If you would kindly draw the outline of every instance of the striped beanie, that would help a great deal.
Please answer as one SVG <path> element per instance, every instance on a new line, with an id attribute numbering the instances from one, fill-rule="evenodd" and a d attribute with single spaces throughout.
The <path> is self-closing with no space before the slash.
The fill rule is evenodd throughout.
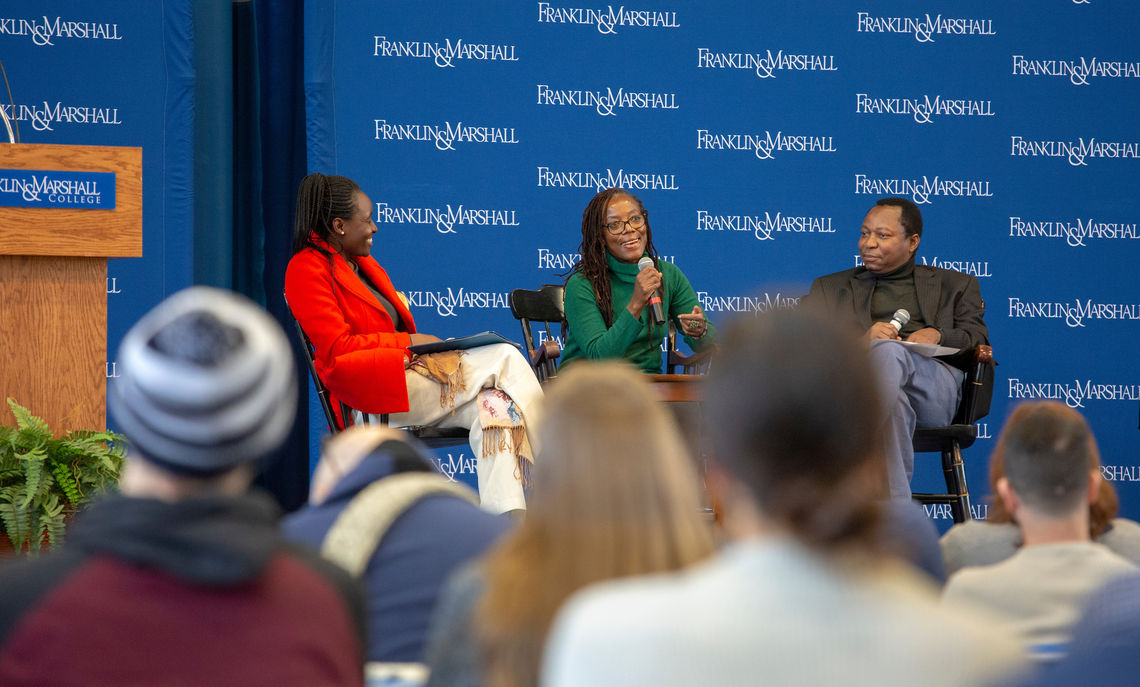
<path id="1" fill-rule="evenodd" d="M 290 348 L 282 329 L 263 309 L 244 297 L 214 288 L 198 286 L 180 291 L 159 304 L 130 329 L 120 345 L 117 359 L 122 374 L 109 386 L 109 409 L 118 429 L 127 437 L 136 454 L 175 473 L 201 477 L 214 476 L 244 463 L 255 462 L 275 452 L 292 428 L 297 400 L 295 369 Z"/>

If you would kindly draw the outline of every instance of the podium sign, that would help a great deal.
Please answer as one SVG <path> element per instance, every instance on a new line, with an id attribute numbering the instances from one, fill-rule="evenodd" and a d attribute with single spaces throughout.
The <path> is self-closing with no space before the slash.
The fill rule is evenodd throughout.
<path id="1" fill-rule="evenodd" d="M 0 145 L 0 338 L 6 349 L 0 360 L 0 397 L 10 397 L 47 421 L 57 434 L 73 429 L 100 429 L 105 427 L 107 302 L 106 297 L 107 257 L 142 257 L 142 148 L 32 144 Z M 17 192 L 22 199 L 37 197 L 47 205 L 7 206 L 4 196 Z"/>

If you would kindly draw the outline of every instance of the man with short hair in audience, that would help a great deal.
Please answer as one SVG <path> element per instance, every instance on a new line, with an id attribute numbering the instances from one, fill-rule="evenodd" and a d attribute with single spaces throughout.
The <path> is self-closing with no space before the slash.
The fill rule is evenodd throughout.
<path id="1" fill-rule="evenodd" d="M 124 337 L 117 358 L 122 375 L 110 384 L 109 409 L 130 444 L 118 495 L 101 499 L 76 518 L 62 551 L 0 566 L 0 681 L 5 687 L 33 686 L 238 685 L 360 685 L 363 681 L 364 621 L 360 594 L 347 574 L 316 556 L 285 545 L 277 535 L 278 509 L 267 496 L 246 493 L 259 464 L 278 450 L 293 424 L 297 393 L 292 352 L 278 324 L 251 301 L 220 290 L 196 286 L 173 295 L 141 319 Z"/>
<path id="2" fill-rule="evenodd" d="M 943 595 L 944 605 L 974 607 L 992 615 L 1018 636 L 1037 659 L 1048 660 L 1064 654 L 1072 628 L 1087 597 L 1109 581 L 1137 570 L 1131 563 L 1089 538 L 1089 503 L 1095 500 L 1101 476 L 1089 454 L 1096 451 L 1095 438 L 1081 414 L 1054 400 L 1021 404 L 1010 416 L 995 448 L 1004 461 L 1005 476 L 995 484 L 1000 498 L 1019 526 L 1023 546 L 1011 557 L 994 565 L 962 569 L 950 578 Z"/>
<path id="3" fill-rule="evenodd" d="M 429 621 L 444 582 L 452 572 L 490 547 L 512 525 L 509 519 L 480 509 L 477 492 L 434 471 L 429 458 L 399 429 L 361 424 L 332 437 L 324 446 L 320 462 L 313 475 L 308 506 L 284 519 L 283 528 L 285 535 L 319 550 L 364 580 L 370 631 L 367 657 L 370 662 L 395 663 L 423 663 Z"/>
<path id="4" fill-rule="evenodd" d="M 923 219 L 918 207 L 908 199 L 883 197 L 865 214 L 857 247 L 863 265 L 817 278 L 801 302 L 801 307 L 816 310 L 843 326 L 849 335 L 860 335 L 870 343 L 871 363 L 885 408 L 877 421 L 883 432 L 887 462 L 887 486 L 891 499 L 910 501 L 914 459 L 912 439 L 915 428 L 949 425 L 959 404 L 964 371 L 971 359 L 969 353 L 975 346 L 988 343 L 988 331 L 983 319 L 984 307 L 977 278 L 957 271 L 916 264 L 915 257 L 923 232 Z M 887 341 L 933 344 L 961 350 L 958 355 L 936 358 Z M 905 310 L 910 318 L 895 319 L 899 310 Z"/>

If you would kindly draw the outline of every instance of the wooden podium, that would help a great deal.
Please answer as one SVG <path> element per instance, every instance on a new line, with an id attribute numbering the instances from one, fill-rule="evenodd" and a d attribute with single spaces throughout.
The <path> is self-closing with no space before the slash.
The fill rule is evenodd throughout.
<path id="1" fill-rule="evenodd" d="M 142 257 L 142 148 L 32 144 L 0 144 L 0 170 L 46 170 L 115 173 L 115 209 L 87 209 L 24 207 L 0 207 L 0 341 L 5 349 L 0 361 L 0 402 L 9 397 L 45 419 L 57 435 L 73 429 L 101 429 L 106 427 L 107 257 Z M 0 409 L 0 424 L 14 423 L 6 403 Z"/>

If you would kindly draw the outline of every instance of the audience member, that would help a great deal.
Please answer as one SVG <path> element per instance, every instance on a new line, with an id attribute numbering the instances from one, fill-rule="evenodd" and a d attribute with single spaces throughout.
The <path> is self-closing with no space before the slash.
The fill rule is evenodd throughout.
<path id="1" fill-rule="evenodd" d="M 1099 687 L 1134 687 L 1140 672 L 1140 575 L 1129 575 L 1112 581 L 1091 596 L 1080 619 L 1074 628 L 1072 640 L 1067 656 L 1036 675 L 1016 682 L 1017 687 L 1068 687 L 1092 681 Z"/>
<path id="2" fill-rule="evenodd" d="M 614 582 L 588 589 L 568 602 L 551 631 L 543 673 L 545 686 L 621 685 L 625 687 L 683 685 L 977 685 L 1002 675 L 1020 665 L 1016 647 L 1010 640 L 954 610 L 939 607 L 932 587 L 906 565 L 883 553 L 876 488 L 885 470 L 878 427 L 879 402 L 865 353 L 835 327 L 806 313 L 785 311 L 737 321 L 727 335 L 706 390 L 710 432 L 717 452 L 711 479 L 722 506 L 725 531 L 732 543 L 711 561 L 683 572 Z"/>
<path id="3" fill-rule="evenodd" d="M 476 493 L 434 472 L 428 459 L 408 442 L 407 434 L 391 428 L 365 425 L 353 427 L 329 439 L 312 479 L 310 504 L 283 521 L 285 535 L 325 551 L 327 556 L 364 578 L 370 631 L 367 655 L 370 662 L 422 662 L 431 612 L 446 579 L 453 570 L 480 554 L 510 527 L 509 519 L 478 509 Z"/>
<path id="4" fill-rule="evenodd" d="M 1010 416 L 994 450 L 1004 465 L 1005 476 L 997 480 L 996 491 L 1003 505 L 1019 527 L 1022 545 L 1015 555 L 994 565 L 962 569 L 949 579 L 942 598 L 947 605 L 975 607 L 991 615 L 1019 637 L 1038 659 L 1052 659 L 1064 653 L 1072 628 L 1087 597 L 1113 578 L 1136 571 L 1136 567 L 1104 546 L 1090 541 L 1089 504 L 1096 500 L 1101 478 L 1097 465 L 1095 438 L 1081 414 L 1055 400 L 1021 404 Z"/>
<path id="5" fill-rule="evenodd" d="M 57 553 L 0 567 L 0 684 L 10 687 L 25 685 L 244 685 L 360 685 L 363 681 L 363 602 L 351 579 L 333 565 L 282 544 L 277 533 L 278 512 L 268 497 L 246 493 L 258 463 L 276 450 L 292 427 L 297 395 L 292 355 L 282 330 L 266 313 L 245 299 L 213 288 L 195 287 L 172 296 L 139 321 L 124 337 L 117 358 L 122 375 L 110 385 L 109 408 L 131 445 L 120 484 L 122 494 L 100 500 L 76 519 L 66 545 Z"/>
<path id="6" fill-rule="evenodd" d="M 1017 524 L 1001 499 L 996 497 L 998 481 L 1005 477 L 1003 452 L 999 450 L 992 456 L 990 472 L 990 492 L 995 495 L 986 520 L 971 520 L 954 526 L 942 537 L 941 545 L 947 576 L 964 567 L 991 565 L 1013 556 L 1021 545 L 1021 534 Z M 1136 565 L 1140 565 L 1140 523 L 1116 516 L 1119 504 L 1116 492 L 1109 480 L 1099 479 L 1096 498 L 1089 504 L 1089 537 Z M 1090 470 L 1100 470 L 1100 458 L 1095 443 L 1088 452 Z"/>
<path id="7" fill-rule="evenodd" d="M 436 612 L 429 644 L 430 685 L 506 687 L 536 686 L 546 633 L 556 610 L 572 592 L 596 581 L 684 567 L 712 553 L 709 526 L 700 513 L 697 480 L 691 460 L 667 411 L 656 401 L 646 381 L 628 365 L 619 362 L 581 363 L 571 368 L 555 382 L 546 400 L 541 436 L 545 459 L 535 467 L 535 484 L 526 520 L 480 562 L 459 574 L 448 587 Z"/>

